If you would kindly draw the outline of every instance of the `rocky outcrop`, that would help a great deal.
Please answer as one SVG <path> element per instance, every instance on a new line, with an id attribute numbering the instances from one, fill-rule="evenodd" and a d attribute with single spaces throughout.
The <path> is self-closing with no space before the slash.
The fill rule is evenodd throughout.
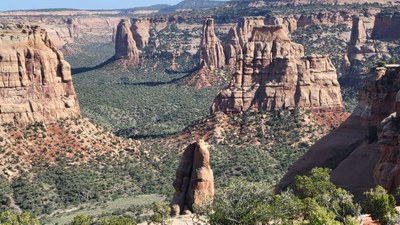
<path id="1" fill-rule="evenodd" d="M 397 131 L 393 129 L 394 120 L 388 119 L 384 119 L 397 110 L 396 96 L 399 90 L 395 83 L 400 83 L 400 68 L 393 67 L 381 68 L 376 69 L 375 76 L 364 85 L 359 94 L 359 104 L 349 118 L 339 127 L 313 145 L 308 152 L 297 160 L 292 166 L 277 186 L 278 191 L 284 189 L 290 185 L 296 175 L 303 175 L 315 167 L 325 167 L 333 169 L 331 180 L 337 185 L 351 191 L 357 198 L 361 198 L 364 192 L 374 187 L 378 184 L 385 186 L 388 190 L 392 190 L 392 186 L 397 182 L 393 176 L 396 170 L 396 155 Z M 382 120 L 384 120 L 383 125 L 383 131 L 379 143 L 375 139 Z M 382 149 L 379 155 L 378 148 Z"/>
<path id="2" fill-rule="evenodd" d="M 388 42 L 373 40 L 371 38 L 370 33 L 367 33 L 368 28 L 365 24 L 366 20 L 371 25 L 374 17 L 353 16 L 353 23 L 351 37 L 349 42 L 347 55 L 343 57 L 342 69 L 343 81 L 344 84 L 351 85 L 358 82 L 360 77 L 369 73 L 370 63 L 375 63 L 378 61 L 391 58 L 391 55 L 388 49 Z M 378 24 L 375 21 L 374 27 Z M 379 20 L 377 15 L 375 20 Z"/>
<path id="3" fill-rule="evenodd" d="M 242 51 L 238 34 L 237 33 L 236 29 L 232 28 L 231 28 L 228 34 L 227 41 L 224 47 L 225 60 L 225 64 L 233 68 L 235 67 L 237 59 L 241 53 Z"/>
<path id="4" fill-rule="evenodd" d="M 329 58 L 325 56 L 304 56 L 304 46 L 291 42 L 285 29 L 281 26 L 272 26 L 264 25 L 264 19 L 260 17 L 254 18 L 244 18 L 237 29 L 239 34 L 241 51 L 237 56 L 236 67 L 235 71 L 232 76 L 232 80 L 228 88 L 220 93 L 216 98 L 210 111 L 214 112 L 221 111 L 227 113 L 238 113 L 252 109 L 257 110 L 265 110 L 270 111 L 282 109 L 292 109 L 298 107 L 321 111 L 328 110 L 341 110 L 342 106 L 342 101 L 339 84 L 337 80 L 336 71 Z"/>
<path id="5" fill-rule="evenodd" d="M 215 33 L 214 28 L 215 30 L 214 19 L 208 17 L 204 22 L 202 31 L 202 35 L 200 47 L 200 65 L 208 68 L 211 70 L 224 67 L 225 63 L 225 57 L 223 47 Z"/>
<path id="6" fill-rule="evenodd" d="M 379 13 L 376 17 L 374 27 L 371 35 L 372 39 L 400 39 L 400 30 L 398 29 L 400 25 L 400 12 L 396 12 L 394 13 Z"/>
<path id="7" fill-rule="evenodd" d="M 115 59 L 120 60 L 118 59 L 122 59 L 127 61 L 131 64 L 136 64 L 140 63 L 140 58 L 139 51 L 137 48 L 135 40 L 133 38 L 132 33 L 130 29 L 131 25 L 130 20 L 123 19 L 118 26 L 116 34 L 115 55 Z"/>
<path id="8" fill-rule="evenodd" d="M 148 46 L 150 38 L 150 34 L 151 22 L 150 18 L 133 18 L 132 20 L 132 24 L 131 28 L 132 34 L 138 48 L 142 49 Z"/>
<path id="9" fill-rule="evenodd" d="M 398 87 L 392 83 L 380 83 L 379 91 L 383 91 L 379 95 L 380 99 L 385 99 L 385 113 L 387 116 L 390 112 L 394 112 L 383 120 L 380 126 L 382 130 L 379 137 L 379 145 L 380 157 L 378 162 L 376 165 L 374 172 L 375 183 L 382 186 L 391 192 L 395 192 L 396 188 L 400 186 L 400 161 L 399 157 L 400 149 L 400 92 Z M 382 68 L 378 72 L 381 80 L 386 80 L 386 82 L 400 82 L 400 67 L 391 70 Z M 373 105 L 370 110 L 372 114 L 378 110 L 377 106 Z"/>
<path id="10" fill-rule="evenodd" d="M 24 125 L 33 122 L 42 122 L 49 123 L 54 122 L 59 119 L 79 117 L 80 113 L 78 101 L 73 86 L 70 65 L 65 61 L 62 53 L 53 45 L 45 31 L 36 26 L 18 25 L 8 25 L 2 24 L 0 30 L 0 124 L 11 123 Z"/>
<path id="11" fill-rule="evenodd" d="M 204 141 L 200 140 L 189 145 L 184 152 L 179 166 L 176 172 L 176 178 L 173 184 L 175 191 L 173 199 L 171 202 L 171 214 L 174 216 L 189 213 L 188 211 L 193 211 L 193 206 L 196 205 L 198 206 L 204 204 L 212 202 L 214 195 L 214 184 L 213 173 L 210 167 L 210 157 L 209 146 Z"/>

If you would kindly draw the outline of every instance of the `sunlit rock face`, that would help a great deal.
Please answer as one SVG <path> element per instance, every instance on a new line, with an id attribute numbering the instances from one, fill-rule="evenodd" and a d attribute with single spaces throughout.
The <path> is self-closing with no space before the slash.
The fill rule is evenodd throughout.
<path id="1" fill-rule="evenodd" d="M 214 196 L 214 183 L 213 172 L 210 166 L 210 157 L 209 146 L 202 140 L 189 144 L 182 156 L 181 162 L 176 172 L 176 178 L 173 184 L 175 191 L 173 199 L 171 202 L 171 211 L 173 216 L 177 216 L 181 214 L 190 213 L 187 211 L 193 211 L 193 206 L 199 206 L 213 202 Z"/>
<path id="2" fill-rule="evenodd" d="M 137 47 L 137 45 L 133 37 L 132 33 L 130 29 L 131 28 L 131 24 L 130 20 L 122 19 L 117 28 L 116 36 L 115 51 L 115 59 L 120 60 L 118 59 L 122 59 L 127 61 L 131 64 L 138 64 L 140 61 L 140 56 L 139 51 Z"/>
<path id="3" fill-rule="evenodd" d="M 264 17 L 245 17 L 238 25 L 236 32 L 231 30 L 229 41 L 225 46 L 226 62 L 231 65 L 235 64 L 235 71 L 232 75 L 232 79 L 228 88 L 220 92 L 216 98 L 211 108 L 212 112 L 222 111 L 228 113 L 238 113 L 252 109 L 272 111 L 282 109 L 292 109 L 298 107 L 321 111 L 342 110 L 342 99 L 336 71 L 328 56 L 304 56 L 304 46 L 292 42 L 288 36 L 288 30 L 280 25 L 264 25 Z"/>
<path id="4" fill-rule="evenodd" d="M 0 124 L 10 123 L 17 124 L 26 124 L 34 122 L 41 122 L 50 123 L 59 119 L 79 117 L 80 113 L 78 101 L 73 86 L 70 65 L 64 60 L 64 56 L 50 41 L 46 31 L 34 26 L 20 25 L 6 25 L 2 24 L 0 30 Z"/>

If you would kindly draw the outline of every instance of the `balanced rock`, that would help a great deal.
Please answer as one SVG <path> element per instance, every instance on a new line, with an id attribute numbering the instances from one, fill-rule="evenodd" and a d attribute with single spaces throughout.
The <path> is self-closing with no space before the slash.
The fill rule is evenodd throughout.
<path id="1" fill-rule="evenodd" d="M 184 152 L 179 166 L 176 172 L 176 178 L 173 184 L 175 191 L 173 199 L 171 202 L 171 214 L 175 216 L 183 214 L 187 211 L 193 211 L 193 206 L 199 206 L 213 201 L 214 195 L 214 183 L 213 172 L 210 167 L 210 157 L 209 146 L 202 140 L 189 145 Z"/>
<path id="2" fill-rule="evenodd" d="M 124 19 L 122 19 L 120 23 L 118 25 L 115 40 L 116 38 L 115 51 L 115 59 L 123 59 L 129 61 L 129 63 L 133 64 L 137 64 L 140 62 L 140 58 L 139 51 L 136 45 L 136 43 L 133 37 L 131 30 L 130 31 L 131 24 L 130 20 Z"/>
<path id="3" fill-rule="evenodd" d="M 227 45 L 230 50 L 226 52 L 236 52 L 235 71 L 232 75 L 232 79 L 228 88 L 219 93 L 211 108 L 211 112 L 239 113 L 250 109 L 270 111 L 300 107 L 320 111 L 342 110 L 342 100 L 340 88 L 337 78 L 336 70 L 327 56 L 304 56 L 304 49 L 302 45 L 291 42 L 287 29 L 280 25 L 263 25 L 265 20 L 261 17 L 250 18 L 246 16 L 239 24 L 237 30 L 240 41 L 240 47 L 235 43 Z M 233 64 L 235 57 L 229 56 L 229 64 Z"/>
<path id="4" fill-rule="evenodd" d="M 79 105 L 73 86 L 70 65 L 64 60 L 64 56 L 50 41 L 46 31 L 35 26 L 2 24 L 0 27 L 0 124 L 11 123 L 24 125 L 34 122 L 42 122 L 49 123 L 54 122 L 59 119 L 79 117 L 80 113 Z"/>
<path id="5" fill-rule="evenodd" d="M 204 66 L 212 70 L 218 68 L 222 68 L 225 64 L 225 57 L 223 47 L 215 33 L 214 28 L 215 30 L 214 19 L 208 17 L 204 22 L 202 31 L 202 35 L 200 49 L 200 65 Z"/>

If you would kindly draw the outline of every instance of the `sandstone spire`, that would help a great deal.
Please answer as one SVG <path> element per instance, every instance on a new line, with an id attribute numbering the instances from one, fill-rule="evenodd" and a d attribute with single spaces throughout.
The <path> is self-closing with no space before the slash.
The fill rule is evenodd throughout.
<path id="1" fill-rule="evenodd" d="M 241 51 L 242 51 L 238 34 L 237 33 L 236 29 L 232 28 L 231 28 L 228 34 L 227 42 L 224 47 L 225 59 L 225 63 L 233 68 L 236 64 L 237 58 L 240 57 Z"/>
<path id="2" fill-rule="evenodd" d="M 118 59 L 123 59 L 128 61 L 132 64 L 138 64 L 140 61 L 139 50 L 138 50 L 130 28 L 131 27 L 131 23 L 129 19 L 122 19 L 118 25 L 116 36 L 115 53 L 115 58 Z"/>
<path id="3" fill-rule="evenodd" d="M 213 172 L 210 167 L 210 159 L 209 146 L 202 140 L 189 145 L 184 152 L 179 166 L 176 172 L 176 178 L 173 184 L 175 191 L 173 199 L 171 202 L 172 215 L 176 216 L 185 213 L 186 210 L 192 211 L 194 205 L 202 205 L 213 201 L 214 193 L 214 183 Z"/>
<path id="4" fill-rule="evenodd" d="M 24 125 L 34 122 L 41 122 L 50 123 L 63 118 L 80 117 L 80 112 L 78 101 L 73 86 L 70 65 L 65 61 L 62 53 L 56 49 L 48 37 L 47 32 L 36 26 L 16 25 L 0 25 L 0 119 L 0 124 L 11 123 Z"/>
<path id="5" fill-rule="evenodd" d="M 211 18 L 207 18 L 204 22 L 202 32 L 201 44 L 200 49 L 200 65 L 204 66 L 210 69 L 222 68 L 225 64 L 225 58 L 223 48 L 218 38 L 215 33 L 214 28 L 214 20 Z"/>

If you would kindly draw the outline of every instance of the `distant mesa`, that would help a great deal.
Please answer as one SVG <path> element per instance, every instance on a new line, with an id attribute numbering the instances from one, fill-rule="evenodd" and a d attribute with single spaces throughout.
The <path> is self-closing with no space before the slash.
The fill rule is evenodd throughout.
<path id="1" fill-rule="evenodd" d="M 1 24 L 0 31 L 0 124 L 10 123 L 23 125 L 34 122 L 39 122 L 50 123 L 60 119 L 80 117 L 80 110 L 71 75 L 71 67 L 64 59 L 63 54 L 53 45 L 48 36 L 46 31 L 37 26 Z"/>
<path id="2" fill-rule="evenodd" d="M 193 207 L 211 203 L 214 198 L 214 183 L 213 172 L 210 166 L 210 147 L 202 140 L 191 143 L 185 150 L 182 156 L 181 162 L 176 172 L 176 177 L 173 185 L 175 192 L 173 199 L 171 202 L 171 212 L 172 216 L 176 216 L 193 212 Z"/>
<path id="3" fill-rule="evenodd" d="M 235 70 L 228 88 L 219 93 L 211 108 L 212 112 L 238 113 L 250 110 L 263 110 L 272 111 L 282 109 L 293 109 L 297 107 L 320 111 L 331 111 L 342 110 L 342 99 L 339 84 L 337 78 L 336 70 L 327 56 L 304 56 L 304 47 L 299 44 L 293 43 L 288 36 L 288 31 L 281 25 L 265 25 L 265 17 L 245 17 L 240 21 L 236 30 L 231 29 L 228 42 L 225 46 L 226 64 L 235 65 Z"/>

